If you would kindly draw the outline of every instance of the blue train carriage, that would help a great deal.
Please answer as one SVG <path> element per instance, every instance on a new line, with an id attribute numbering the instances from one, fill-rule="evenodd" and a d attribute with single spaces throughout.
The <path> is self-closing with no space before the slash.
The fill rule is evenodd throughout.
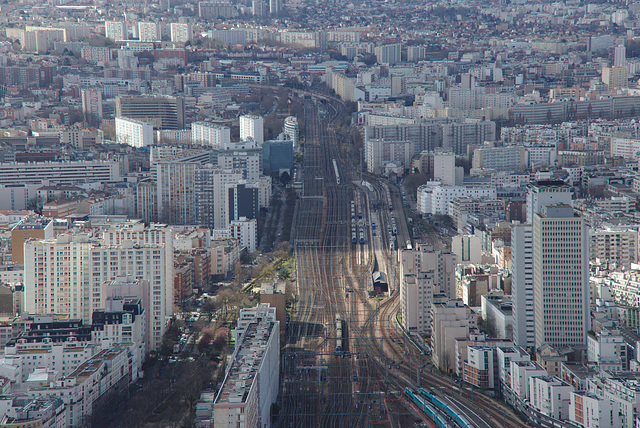
<path id="1" fill-rule="evenodd" d="M 340 314 L 336 314 L 335 320 L 336 326 L 336 352 L 341 352 L 343 351 L 342 338 L 343 338 L 342 333 L 342 322 Z"/>
<path id="2" fill-rule="evenodd" d="M 443 402 L 437 397 L 426 390 L 422 388 L 420 388 L 419 392 L 421 396 L 425 397 L 427 401 L 434 405 L 438 409 L 445 413 L 458 427 L 465 428 L 471 428 L 476 426 L 471 424 L 466 418 L 460 415 Z"/>
<path id="3" fill-rule="evenodd" d="M 442 428 L 449 428 L 449 426 L 445 420 L 438 414 L 431 409 L 429 405 L 420 397 L 414 393 L 408 386 L 405 390 L 405 395 L 407 395 L 412 403 L 416 405 L 429 419 L 435 423 L 437 427 Z"/>

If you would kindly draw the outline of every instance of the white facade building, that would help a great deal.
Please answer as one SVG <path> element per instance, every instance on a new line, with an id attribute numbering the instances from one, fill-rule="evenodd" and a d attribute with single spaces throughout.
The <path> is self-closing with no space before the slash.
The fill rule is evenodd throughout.
<path id="1" fill-rule="evenodd" d="M 200 165 L 196 162 L 189 162 L 169 161 L 167 162 L 158 162 L 156 166 L 157 213 L 159 221 L 169 224 L 196 224 L 197 220 L 197 205 L 196 172 Z"/>
<path id="2" fill-rule="evenodd" d="M 456 182 L 455 177 L 455 155 L 452 151 L 436 150 L 434 154 L 434 180 L 439 181 L 444 185 L 455 186 Z"/>
<path id="3" fill-rule="evenodd" d="M 483 319 L 494 325 L 495 329 L 495 336 L 500 339 L 512 340 L 513 323 L 514 325 L 511 297 L 508 295 L 490 295 L 486 294 L 481 296 L 481 312 Z"/>
<path id="4" fill-rule="evenodd" d="M 59 235 L 55 240 L 33 240 L 25 242 L 25 311 L 34 314 L 59 314 L 81 319 L 86 323 L 91 323 L 93 311 L 103 309 L 106 301 L 104 283 L 115 279 L 120 275 L 126 275 L 149 282 L 148 296 L 142 296 L 143 302 L 149 302 L 149 350 L 159 349 L 168 317 L 173 316 L 173 235 L 171 230 L 157 227 L 145 228 L 143 223 L 131 223 L 103 231 L 100 239 L 90 239 L 88 235 L 80 234 Z"/>
<path id="5" fill-rule="evenodd" d="M 556 377 L 544 376 L 536 376 L 529 379 L 529 403 L 534 409 L 547 416 L 560 420 L 564 420 L 569 419 L 569 411 L 570 397 L 573 387 L 568 384 L 566 384 Z"/>
<path id="6" fill-rule="evenodd" d="M 160 25 L 154 22 L 138 22 L 138 37 L 141 42 L 153 42 L 160 41 L 161 39 Z"/>
<path id="7" fill-rule="evenodd" d="M 294 149 L 299 145 L 299 125 L 296 117 L 292 116 L 288 116 L 290 117 L 285 118 L 284 124 L 283 129 L 284 127 L 284 133 L 293 141 Z"/>
<path id="8" fill-rule="evenodd" d="M 535 346 L 535 324 L 534 301 L 533 260 L 533 227 L 529 225 L 514 225 L 511 230 L 512 272 L 512 296 L 514 327 L 514 342 L 519 346 L 526 347 L 531 347 Z"/>
<path id="9" fill-rule="evenodd" d="M 124 144 L 139 148 L 153 145 L 153 128 L 150 124 L 140 121 L 123 117 L 116 117 L 115 122 L 116 142 L 119 144 Z"/>
<path id="10" fill-rule="evenodd" d="M 192 29 L 191 24 L 187 23 L 170 23 L 170 33 L 171 41 L 175 43 L 185 43 L 193 38 Z"/>
<path id="11" fill-rule="evenodd" d="M 456 186 L 445 186 L 439 182 L 433 181 L 419 187 L 417 191 L 418 193 L 417 198 L 420 202 L 418 208 L 422 214 L 449 215 L 449 203 L 457 198 L 468 197 L 493 200 L 496 199 L 496 188 L 481 186 L 476 187 Z"/>
<path id="12" fill-rule="evenodd" d="M 192 143 L 198 145 L 210 146 L 223 149 L 230 145 L 231 140 L 230 137 L 230 128 L 225 126 L 206 122 L 196 122 L 191 124 L 191 133 L 192 131 L 191 139 Z"/>
<path id="13" fill-rule="evenodd" d="M 149 282 L 149 296 L 146 300 L 150 303 L 149 350 L 158 350 L 160 346 L 165 324 L 166 310 L 164 299 L 170 299 L 173 304 L 173 287 L 167 291 L 166 268 L 166 252 L 163 244 L 155 244 L 137 245 L 130 240 L 118 245 L 103 245 L 92 248 L 91 254 L 93 265 L 92 277 L 90 281 L 90 287 L 92 291 L 91 306 L 94 312 L 103 308 L 102 301 L 106 302 L 102 295 L 104 287 L 104 282 L 112 281 L 119 275 L 127 275 L 137 278 L 146 278 Z M 169 263 L 173 263 L 172 259 Z"/>
<path id="14" fill-rule="evenodd" d="M 257 181 L 259 178 L 262 171 L 262 162 L 260 153 L 254 152 L 230 151 L 226 151 L 218 155 L 218 168 L 227 169 L 243 170 L 243 179 L 250 181 Z"/>
<path id="15" fill-rule="evenodd" d="M 110 39 L 114 41 L 123 40 L 127 40 L 127 27 L 125 22 L 119 21 L 105 21 L 105 36 Z"/>
<path id="16" fill-rule="evenodd" d="M 432 327 L 431 308 L 434 301 L 432 296 L 443 294 L 455 299 L 455 274 L 456 258 L 454 254 L 437 251 L 426 245 L 418 245 L 416 249 L 410 250 L 400 250 L 400 293 L 402 320 L 405 328 L 410 331 L 425 332 L 431 331 Z"/>
<path id="17" fill-rule="evenodd" d="M 244 178 L 242 170 L 226 169 L 217 168 L 213 172 L 213 185 L 214 215 L 214 221 L 215 229 L 228 229 L 230 224 L 229 211 L 229 194 L 228 190 L 229 186 L 237 183 Z"/>
<path id="18" fill-rule="evenodd" d="M 0 356 L 0 374 L 9 379 L 17 385 L 27 381 L 30 376 L 36 371 L 43 368 L 49 372 L 54 372 L 61 376 L 66 376 L 72 373 L 78 365 L 90 358 L 101 349 L 90 342 L 79 342 L 75 340 L 58 343 L 24 343 L 18 339 L 15 344 L 5 346 L 4 351 Z M 34 317 L 34 321 L 50 319 L 52 317 Z"/>
<path id="19" fill-rule="evenodd" d="M 528 167 L 532 169 L 535 168 L 539 168 L 545 166 L 554 166 L 557 160 L 557 150 L 555 146 L 544 145 L 542 146 L 526 146 L 526 150 L 528 155 Z"/>
<path id="20" fill-rule="evenodd" d="M 524 362 L 530 362 L 530 356 L 524 348 L 514 346 L 506 345 L 504 346 L 497 346 L 496 349 L 497 368 L 498 372 L 497 374 L 500 384 L 500 389 L 505 388 L 510 388 L 511 362 L 519 361 Z"/>
<path id="21" fill-rule="evenodd" d="M 25 311 L 31 314 L 59 314 L 81 319 L 86 323 L 91 323 L 92 309 L 90 305 L 91 293 L 88 280 L 91 269 L 90 249 L 92 244 L 88 235 L 82 234 L 65 234 L 49 240 L 31 240 L 24 243 L 25 283 Z"/>
<path id="22" fill-rule="evenodd" d="M 239 218 L 241 219 L 230 221 L 230 231 L 231 237 L 237 239 L 240 244 L 241 245 L 246 247 L 248 252 L 253 254 L 257 249 L 258 240 L 257 219 L 248 219 L 244 217 Z"/>
<path id="23" fill-rule="evenodd" d="M 637 426 L 637 420 L 640 413 L 640 385 L 634 373 L 629 376 L 621 375 L 617 376 L 613 374 L 602 379 L 602 393 L 605 399 L 609 399 L 619 403 L 620 409 L 620 414 L 617 427 L 632 428 Z"/>
<path id="24" fill-rule="evenodd" d="M 379 46 L 375 47 L 374 52 L 376 56 L 378 64 L 393 65 L 401 62 L 401 53 L 402 45 L 398 43 L 396 44 L 392 44 Z"/>
<path id="25" fill-rule="evenodd" d="M 121 181 L 120 170 L 120 164 L 116 161 L 93 160 L 89 161 L 49 162 L 40 162 L 18 163 L 14 162 L 0 163 L 0 185 L 29 185 L 34 184 L 41 185 L 45 182 L 64 184 L 71 184 L 93 182 L 104 182 Z"/>
<path id="26" fill-rule="evenodd" d="M 264 121 L 263 117 L 255 115 L 243 115 L 239 117 L 240 135 L 240 140 L 246 140 L 250 138 L 254 140 L 260 145 L 264 143 Z"/>
<path id="27" fill-rule="evenodd" d="M 537 363 L 529 361 L 510 361 L 510 389 L 517 398 L 522 401 L 528 401 L 530 392 L 529 387 L 529 382 L 532 377 L 542 376 L 546 376 L 547 372 L 540 366 Z"/>
<path id="28" fill-rule="evenodd" d="M 581 391 L 572 391 L 570 396 L 569 419 L 570 421 L 586 428 L 615 428 L 620 427 L 620 421 L 619 416 L 620 410 L 620 406 L 618 402 L 587 392 Z"/>
<path id="29" fill-rule="evenodd" d="M 611 372 L 616 372 L 626 370 L 628 361 L 627 350 L 627 345 L 622 334 L 618 331 L 614 331 L 603 329 L 597 335 L 587 334 L 587 361 L 598 365 L 601 370 L 607 370 Z"/>
<path id="30" fill-rule="evenodd" d="M 610 152 L 611 156 L 620 156 L 629 161 L 637 161 L 640 156 L 640 139 L 634 138 L 619 138 L 615 137 L 611 139 L 610 148 Z"/>

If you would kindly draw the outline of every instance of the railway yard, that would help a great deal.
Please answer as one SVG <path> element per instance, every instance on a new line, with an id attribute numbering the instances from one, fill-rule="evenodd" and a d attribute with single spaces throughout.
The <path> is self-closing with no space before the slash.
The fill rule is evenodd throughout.
<path id="1" fill-rule="evenodd" d="M 360 427 L 377 426 L 510 427 L 527 426 L 506 405 L 469 389 L 434 369 L 428 357 L 418 350 L 404 333 L 396 320 L 399 304 L 397 249 L 412 246 L 398 189 L 389 183 L 365 175 L 363 182 L 350 156 L 340 151 L 332 123 L 347 112 L 344 104 L 332 98 L 300 93 L 304 108 L 306 131 L 303 165 L 298 172 L 299 191 L 291 239 L 296 259 L 297 298 L 290 314 L 281 362 L 282 378 L 278 415 L 274 422 L 277 427 Z"/>

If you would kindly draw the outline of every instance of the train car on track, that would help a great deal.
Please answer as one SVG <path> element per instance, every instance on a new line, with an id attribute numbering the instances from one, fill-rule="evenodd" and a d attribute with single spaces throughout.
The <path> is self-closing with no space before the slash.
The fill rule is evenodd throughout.
<path id="1" fill-rule="evenodd" d="M 441 412 L 445 414 L 455 423 L 457 427 L 464 428 L 471 428 L 476 426 L 467 419 L 467 418 L 455 411 L 436 396 L 432 394 L 424 388 L 420 388 L 419 393 L 420 397 L 426 399 L 426 401 L 437 408 Z"/>
<path id="2" fill-rule="evenodd" d="M 342 322 L 340 314 L 336 314 L 335 320 L 336 324 L 336 352 L 341 352 L 343 351 L 342 338 L 343 338 L 342 331 Z"/>
<path id="3" fill-rule="evenodd" d="M 446 419 L 446 418 L 441 415 L 439 411 L 433 409 L 432 405 L 427 404 L 426 400 L 421 397 L 413 392 L 410 388 L 405 388 L 405 394 L 409 397 L 410 401 L 414 403 L 419 409 L 422 412 L 439 428 L 450 428 L 450 425 Z"/>
<path id="4" fill-rule="evenodd" d="M 341 184 L 340 175 L 339 173 L 337 164 L 336 159 L 332 159 L 332 160 L 334 171 L 336 178 L 336 182 L 339 186 Z"/>

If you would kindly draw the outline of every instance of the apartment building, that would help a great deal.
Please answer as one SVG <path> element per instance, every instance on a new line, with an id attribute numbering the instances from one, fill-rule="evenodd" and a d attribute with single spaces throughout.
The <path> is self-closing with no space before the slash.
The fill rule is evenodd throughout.
<path id="1" fill-rule="evenodd" d="M 232 220 L 230 223 L 230 231 L 231 237 L 237 239 L 240 245 L 245 247 L 250 254 L 257 250 L 258 240 L 258 234 L 257 219 L 248 219 L 245 217 L 241 217 L 237 220 Z"/>
<path id="2" fill-rule="evenodd" d="M 191 140 L 193 144 L 206 146 L 210 146 L 221 149 L 228 147 L 231 141 L 230 136 L 230 128 L 226 126 L 205 122 L 196 122 L 191 124 Z"/>
<path id="3" fill-rule="evenodd" d="M 125 117 L 116 117 L 115 122 L 116 142 L 119 144 L 124 144 L 139 148 L 153 145 L 153 127 L 148 123 Z"/>
<path id="4" fill-rule="evenodd" d="M 127 39 L 127 27 L 125 22 L 119 21 L 105 21 L 105 36 L 110 39 L 114 41 L 125 40 Z"/>
<path id="5" fill-rule="evenodd" d="M 70 374 L 47 384 L 47 386 L 28 386 L 26 394 L 31 397 L 37 397 L 45 395 L 59 396 L 64 402 L 67 408 L 67 419 L 65 425 L 69 427 L 85 426 L 87 417 L 91 415 L 95 403 L 100 399 L 105 399 L 110 395 L 124 392 L 128 387 L 130 379 L 137 380 L 138 374 L 129 364 L 129 349 L 121 347 L 113 347 L 101 351 L 81 364 Z"/>
<path id="6" fill-rule="evenodd" d="M 161 33 L 160 24 L 153 22 L 138 22 L 138 37 L 141 42 L 155 42 L 161 40 Z"/>
<path id="7" fill-rule="evenodd" d="M 157 206 L 158 220 L 164 223 L 171 224 L 184 224 L 193 225 L 197 224 L 196 174 L 199 164 L 191 162 L 178 162 L 170 161 L 157 163 L 156 168 Z"/>
<path id="8" fill-rule="evenodd" d="M 598 229 L 591 229 L 589 232 L 589 248 L 590 254 L 589 259 L 592 261 L 606 261 L 606 263 L 613 264 L 620 268 L 628 268 L 633 264 L 638 263 L 638 229 L 626 228 L 606 226 Z"/>
<path id="9" fill-rule="evenodd" d="M 92 124 L 99 123 L 103 117 L 102 92 L 95 89 L 83 89 L 81 93 L 83 114 L 86 122 Z"/>
<path id="10" fill-rule="evenodd" d="M 244 141 L 250 138 L 254 139 L 260 146 L 264 141 L 264 120 L 261 116 L 253 115 L 241 115 L 239 119 L 240 133 L 240 140 Z"/>
<path id="11" fill-rule="evenodd" d="M 455 299 L 455 269 L 457 257 L 453 254 L 437 251 L 428 245 L 420 244 L 414 249 L 400 250 L 400 257 L 401 261 L 400 272 L 401 281 L 400 290 L 402 320 L 406 329 L 423 333 L 430 332 L 432 328 L 432 313 L 431 308 L 434 301 L 434 295 L 444 295 Z"/>
<path id="12" fill-rule="evenodd" d="M 193 38 L 192 27 L 191 23 L 170 23 L 170 35 L 172 43 L 185 43 Z"/>
<path id="13" fill-rule="evenodd" d="M 121 181 L 120 164 L 116 161 L 91 160 L 93 161 L 63 161 L 16 163 L 0 163 L 0 185 L 33 184 L 43 184 L 43 182 L 66 184 Z"/>
<path id="14" fill-rule="evenodd" d="M 130 275 L 137 279 L 143 279 L 149 282 L 149 294 L 150 320 L 149 324 L 150 338 L 150 350 L 157 350 L 160 346 L 168 318 L 174 314 L 173 287 L 173 230 L 163 225 L 152 225 L 146 228 L 143 223 L 136 221 L 129 221 L 101 231 L 101 247 L 95 246 L 92 250 L 93 271 L 90 280 L 90 285 L 93 295 L 101 295 L 102 286 L 105 281 L 112 281 L 119 275 Z M 93 310 L 103 308 L 101 301 L 92 298 Z"/>
<path id="15" fill-rule="evenodd" d="M 434 302 L 431 309 L 432 327 L 431 343 L 433 363 L 443 371 L 453 371 L 456 367 L 455 339 L 460 338 L 468 338 L 470 329 L 476 326 L 475 317 L 468 308 L 460 299 Z"/>
<path id="16" fill-rule="evenodd" d="M 88 324 L 91 320 L 91 291 L 89 287 L 89 279 L 91 268 L 90 250 L 92 245 L 89 234 L 62 234 L 53 239 L 37 240 L 30 240 L 24 243 L 25 283 L 25 310 L 32 314 L 58 314 L 81 319 Z"/>

